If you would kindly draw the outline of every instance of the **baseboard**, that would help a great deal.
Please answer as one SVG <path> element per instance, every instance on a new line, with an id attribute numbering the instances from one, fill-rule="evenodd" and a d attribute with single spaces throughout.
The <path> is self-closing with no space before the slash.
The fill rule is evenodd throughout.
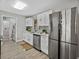
<path id="1" fill-rule="evenodd" d="M 25 39 L 22 40 L 28 43 L 33 46 L 33 44 Z"/>
<path id="2" fill-rule="evenodd" d="M 24 40 L 19 39 L 21 40 L 16 40 L 16 42 L 19 42 Z"/>

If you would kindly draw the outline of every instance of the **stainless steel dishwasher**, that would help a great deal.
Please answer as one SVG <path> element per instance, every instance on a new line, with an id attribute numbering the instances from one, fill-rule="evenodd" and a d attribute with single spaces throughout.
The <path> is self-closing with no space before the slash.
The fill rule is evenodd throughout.
<path id="1" fill-rule="evenodd" d="M 40 35 L 37 34 L 33 34 L 33 44 L 34 48 L 38 49 L 36 50 L 41 50 L 40 45 Z"/>

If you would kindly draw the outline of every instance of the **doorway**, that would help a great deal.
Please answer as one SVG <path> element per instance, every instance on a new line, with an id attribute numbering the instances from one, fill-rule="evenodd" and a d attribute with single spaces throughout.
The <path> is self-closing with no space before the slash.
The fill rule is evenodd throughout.
<path id="1" fill-rule="evenodd" d="M 16 40 L 16 18 L 7 16 L 3 16 L 2 19 L 2 31 L 3 41 L 10 40 Z"/>
<path id="2" fill-rule="evenodd" d="M 9 40 L 9 35 L 10 37 L 9 31 L 10 27 L 10 23 L 7 17 L 3 17 L 3 39 L 5 40 Z"/>

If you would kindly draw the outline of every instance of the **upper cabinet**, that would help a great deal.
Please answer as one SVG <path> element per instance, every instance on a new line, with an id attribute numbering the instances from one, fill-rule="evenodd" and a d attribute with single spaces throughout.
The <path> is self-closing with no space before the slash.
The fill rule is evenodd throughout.
<path id="1" fill-rule="evenodd" d="M 30 16 L 30 18 L 26 18 L 26 26 L 33 26 L 33 20 Z"/>
<path id="2" fill-rule="evenodd" d="M 37 20 L 38 26 L 49 26 L 49 16 L 50 12 L 49 11 L 47 12 L 42 13 L 38 15 L 37 16 Z"/>

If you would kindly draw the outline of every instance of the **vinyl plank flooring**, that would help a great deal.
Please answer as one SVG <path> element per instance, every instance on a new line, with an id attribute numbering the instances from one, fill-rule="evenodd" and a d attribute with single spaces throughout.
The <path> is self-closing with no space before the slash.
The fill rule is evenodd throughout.
<path id="1" fill-rule="evenodd" d="M 47 55 L 46 55 L 41 52 L 40 52 L 33 48 L 27 51 L 24 51 L 20 46 L 20 44 L 16 43 L 13 41 L 4 41 L 2 46 L 1 47 L 1 59 L 49 59 Z"/>

